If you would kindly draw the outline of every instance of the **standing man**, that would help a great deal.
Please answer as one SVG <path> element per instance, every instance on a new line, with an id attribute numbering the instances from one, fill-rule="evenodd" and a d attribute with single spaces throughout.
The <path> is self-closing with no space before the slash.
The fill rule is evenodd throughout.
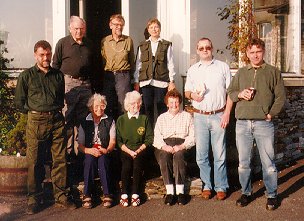
<path id="1" fill-rule="evenodd" d="M 113 116 L 115 120 L 122 114 L 125 112 L 123 110 L 125 94 L 131 91 L 131 73 L 133 73 L 135 64 L 134 63 L 134 48 L 132 39 L 128 36 L 122 34 L 123 28 L 125 24 L 125 21 L 122 15 L 118 14 L 110 16 L 109 26 L 113 34 L 107 36 L 101 40 L 101 53 L 103 61 L 103 67 L 105 71 L 104 75 L 103 86 L 103 94 L 107 97 L 108 105 L 107 110 L 107 115 Z"/>
<path id="2" fill-rule="evenodd" d="M 89 111 L 86 105 L 92 94 L 90 79 L 92 75 L 93 52 L 91 42 L 85 37 L 86 29 L 86 24 L 84 20 L 77 16 L 71 16 L 70 21 L 70 35 L 67 36 L 59 40 L 56 46 L 53 58 L 53 67 L 60 70 L 64 73 L 65 85 L 65 101 L 64 112 L 66 125 L 68 144 L 68 153 L 78 154 L 77 129 L 79 127 L 81 120 L 85 118 Z M 73 175 L 69 175 L 70 178 L 74 177 L 82 177 L 83 172 L 82 165 L 82 156 L 77 156 L 76 163 L 72 169 Z"/>
<path id="3" fill-rule="evenodd" d="M 43 192 L 42 184 L 45 174 L 44 161 L 47 143 L 51 139 L 52 167 L 51 174 L 53 187 L 53 191 L 56 204 L 63 207 L 72 209 L 77 208 L 67 200 L 66 191 L 66 149 L 64 143 L 65 136 L 64 129 L 64 118 L 61 111 L 64 105 L 64 79 L 63 74 L 59 71 L 50 67 L 52 53 L 50 44 L 46 41 L 42 40 L 36 43 L 34 47 L 34 56 L 36 60 L 36 65 L 26 70 L 20 74 L 16 88 L 15 99 L 16 107 L 21 111 L 28 114 L 27 128 L 26 130 L 28 170 L 28 201 L 27 214 L 33 214 L 39 212 L 40 203 Z"/>
<path id="4" fill-rule="evenodd" d="M 79 125 L 81 120 L 85 118 L 89 112 L 86 105 L 92 94 L 90 79 L 93 71 L 92 67 L 93 59 L 92 44 L 90 40 L 85 37 L 86 29 L 86 24 L 84 20 L 77 16 L 71 16 L 69 29 L 71 34 L 59 40 L 56 46 L 53 58 L 53 68 L 59 69 L 64 73 L 65 83 L 65 104 L 64 111 L 69 142 L 68 143 L 68 149 L 74 147 L 75 151 L 78 152 L 78 146 L 76 139 L 77 128 Z"/>
<path id="5" fill-rule="evenodd" d="M 228 90 L 228 94 L 232 101 L 237 102 L 235 114 L 237 120 L 236 125 L 236 142 L 239 155 L 239 165 L 238 169 L 239 175 L 239 180 L 242 187 L 242 195 L 235 203 L 241 207 L 247 206 L 251 199 L 252 190 L 251 181 L 251 170 L 250 165 L 253 143 L 255 139 L 261 160 L 263 173 L 263 179 L 266 189 L 267 202 L 266 207 L 267 210 L 274 210 L 277 206 L 277 171 L 274 160 L 274 126 L 272 121 L 273 117 L 279 113 L 283 107 L 286 98 L 284 86 L 280 71 L 276 68 L 264 62 L 265 44 L 261 39 L 252 39 L 247 46 L 246 54 L 249 59 L 250 64 L 238 70 L 231 83 Z"/>
<path id="6" fill-rule="evenodd" d="M 194 122 L 196 142 L 196 160 L 200 170 L 200 177 L 204 184 L 202 195 L 204 199 L 211 199 L 213 186 L 211 180 L 211 170 L 209 158 L 210 143 L 211 144 L 214 161 L 214 189 L 217 193 L 217 199 L 222 200 L 226 199 L 226 192 L 228 188 L 228 183 L 226 165 L 226 144 L 225 137 L 227 124 L 229 123 L 230 113 L 233 104 L 231 100 L 227 98 L 226 92 L 231 80 L 231 76 L 229 66 L 225 63 L 215 59 L 212 54 L 213 48 L 211 40 L 207 38 L 201 38 L 197 44 L 197 53 L 201 60 L 189 68 L 185 88 L 185 95 L 188 99 L 192 100 L 194 116 Z"/>

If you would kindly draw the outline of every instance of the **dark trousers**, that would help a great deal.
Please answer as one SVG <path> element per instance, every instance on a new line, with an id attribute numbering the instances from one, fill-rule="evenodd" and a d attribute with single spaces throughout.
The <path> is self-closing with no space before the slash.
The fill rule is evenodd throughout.
<path id="1" fill-rule="evenodd" d="M 122 185 L 122 194 L 128 194 L 130 193 L 135 194 L 139 194 L 142 185 L 143 175 L 143 166 L 145 151 L 144 151 L 137 155 L 138 156 L 134 159 L 128 154 L 122 151 L 121 150 L 121 155 L 122 169 L 121 173 Z M 133 181 L 132 179 L 133 176 Z"/>
<path id="2" fill-rule="evenodd" d="M 186 169 L 187 163 L 185 159 L 185 156 L 187 152 L 187 150 L 182 150 L 177 152 L 173 154 L 167 152 L 163 150 L 155 149 L 155 156 L 157 160 L 160 167 L 162 178 L 163 176 L 163 181 L 165 185 L 170 184 L 185 184 L 186 178 Z"/>
<path id="3" fill-rule="evenodd" d="M 152 125 L 154 125 L 154 118 L 155 120 L 154 111 L 154 101 L 155 99 L 157 110 L 157 117 L 161 114 L 167 111 L 167 108 L 164 102 L 164 98 L 167 92 L 167 88 L 162 88 L 156 87 L 149 85 L 148 85 L 141 88 L 141 91 L 143 95 L 144 110 L 146 115 L 147 115 Z"/>
<path id="4" fill-rule="evenodd" d="M 96 172 L 97 169 L 100 179 L 104 195 L 108 195 L 111 194 L 110 188 L 111 184 L 111 180 L 110 173 L 109 169 L 110 161 L 109 157 L 107 155 L 103 155 L 99 157 L 93 157 L 95 156 L 89 154 L 85 154 L 84 165 L 84 195 L 89 196 L 91 196 L 92 190 L 92 188 L 94 184 L 94 180 Z"/>
<path id="5" fill-rule="evenodd" d="M 130 74 L 129 72 L 121 73 L 114 74 L 114 73 L 105 71 L 104 75 L 103 86 L 103 94 L 106 96 L 107 100 L 107 107 L 105 111 L 108 116 L 112 116 L 115 120 L 121 115 L 124 113 L 124 100 L 126 93 L 131 91 Z"/>
<path id="6" fill-rule="evenodd" d="M 65 123 L 63 115 L 59 112 L 51 115 L 40 114 L 36 114 L 29 112 L 28 117 L 26 133 L 27 143 L 27 152 L 26 152 L 28 163 L 28 179 L 27 183 L 28 189 L 28 204 L 38 203 L 42 195 L 42 183 L 44 178 L 45 172 L 44 164 L 46 149 L 48 147 L 47 142 L 51 141 L 52 166 L 51 175 L 54 197 L 56 201 L 67 201 L 66 192 L 66 180 L 67 176 L 66 161 L 66 146 L 64 142 L 65 137 L 64 126 Z"/>

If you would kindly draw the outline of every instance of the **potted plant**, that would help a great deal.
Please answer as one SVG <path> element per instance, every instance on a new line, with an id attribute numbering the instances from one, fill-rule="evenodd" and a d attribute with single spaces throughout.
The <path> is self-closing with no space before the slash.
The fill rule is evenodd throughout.
<path id="1" fill-rule="evenodd" d="M 13 100 L 13 88 L 8 85 L 9 77 L 5 70 L 7 70 L 7 66 L 11 60 L 7 59 L 4 55 L 9 51 L 3 46 L 4 42 L 0 39 L 0 47 L 1 51 L 0 56 L 0 193 L 22 193 L 26 192 L 27 172 L 27 163 L 25 155 L 26 146 L 24 138 L 25 134 L 26 116 L 21 115 L 14 109 Z"/>

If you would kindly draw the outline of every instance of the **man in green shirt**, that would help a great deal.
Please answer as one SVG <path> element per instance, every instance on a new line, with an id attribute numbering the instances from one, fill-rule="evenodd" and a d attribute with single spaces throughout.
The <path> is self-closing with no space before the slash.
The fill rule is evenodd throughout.
<path id="1" fill-rule="evenodd" d="M 16 87 L 15 100 L 16 107 L 22 112 L 28 114 L 27 128 L 26 132 L 27 146 L 28 174 L 28 203 L 27 214 L 33 214 L 39 212 L 41 197 L 43 192 L 42 185 L 45 175 L 44 162 L 47 144 L 51 140 L 51 150 L 53 163 L 51 173 L 55 201 L 56 205 L 66 208 L 75 209 L 75 205 L 69 202 L 66 195 L 66 147 L 64 144 L 65 133 L 64 128 L 65 121 L 61 111 L 64 105 L 64 76 L 60 71 L 50 67 L 50 63 L 52 54 L 50 45 L 47 41 L 41 40 L 36 43 L 34 47 L 34 56 L 36 60 L 36 65 L 26 70 L 20 74 Z"/>
<path id="2" fill-rule="evenodd" d="M 250 62 L 247 66 L 240 68 L 234 77 L 228 89 L 229 96 L 233 102 L 236 102 L 235 116 L 237 120 L 236 125 L 236 142 L 239 155 L 239 165 L 238 170 L 240 183 L 242 187 L 242 196 L 236 201 L 236 205 L 242 207 L 247 206 L 252 200 L 251 169 L 250 165 L 252 152 L 253 142 L 255 141 L 261 158 L 263 173 L 263 180 L 266 190 L 265 192 L 267 197 L 266 210 L 272 210 L 276 209 L 278 205 L 277 196 L 277 169 L 274 161 L 275 157 L 274 142 L 274 127 L 273 120 L 274 116 L 278 115 L 284 105 L 286 97 L 283 79 L 279 70 L 275 67 L 268 64 L 264 61 L 265 49 L 265 43 L 260 39 L 252 39 L 247 45 L 246 50 L 246 54 Z"/>
<path id="3" fill-rule="evenodd" d="M 111 34 L 102 39 L 101 44 L 101 52 L 103 63 L 104 74 L 103 85 L 103 94 L 107 97 L 108 105 L 106 110 L 108 115 L 112 116 L 115 119 L 124 112 L 123 109 L 123 104 L 125 96 L 127 92 L 131 91 L 131 79 L 130 74 L 133 74 L 135 63 L 134 65 L 135 59 L 133 42 L 130 37 L 122 34 L 123 29 L 125 22 L 123 16 L 119 14 L 114 14 L 110 18 L 109 26 L 112 32 Z"/>

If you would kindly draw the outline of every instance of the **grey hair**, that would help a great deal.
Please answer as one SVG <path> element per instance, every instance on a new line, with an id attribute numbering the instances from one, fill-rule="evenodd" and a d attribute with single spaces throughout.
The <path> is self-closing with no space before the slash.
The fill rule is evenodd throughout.
<path id="1" fill-rule="evenodd" d="M 71 28 L 71 24 L 76 21 L 79 20 L 84 24 L 85 27 L 86 25 L 86 21 L 82 18 L 81 18 L 78 16 L 71 16 L 70 19 L 70 26 Z"/>
<path id="2" fill-rule="evenodd" d="M 101 103 L 105 105 L 107 105 L 106 97 L 105 96 L 98 93 L 96 93 L 92 95 L 89 99 L 87 103 L 87 106 L 89 109 L 92 108 L 92 107 L 94 103 L 94 101 L 100 102 Z"/>
<path id="3" fill-rule="evenodd" d="M 142 102 L 142 97 L 140 93 L 134 90 L 134 91 L 126 93 L 126 95 L 124 101 L 124 108 L 127 112 L 129 110 L 131 102 L 138 101 L 139 101 L 141 106 Z"/>

